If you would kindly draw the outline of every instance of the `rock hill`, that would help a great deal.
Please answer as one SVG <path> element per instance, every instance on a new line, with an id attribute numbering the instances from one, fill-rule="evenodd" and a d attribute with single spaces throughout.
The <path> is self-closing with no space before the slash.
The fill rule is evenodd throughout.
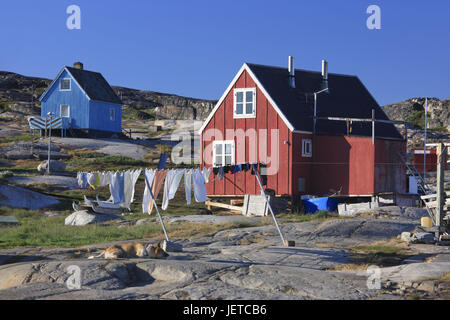
<path id="1" fill-rule="evenodd" d="M 201 120 L 205 119 L 214 106 L 217 101 L 191 98 L 145 90 L 138 90 L 121 87 L 112 86 L 116 93 L 122 100 L 124 104 L 123 115 L 125 119 L 130 118 L 134 119 L 138 118 L 143 120 L 156 118 L 161 119 L 180 119 Z M 24 76 L 16 73 L 0 71 L 0 111 L 2 114 L 1 119 L 5 120 L 10 119 L 14 119 L 17 114 L 23 114 L 27 115 L 40 114 L 40 104 L 37 100 L 53 80 L 48 79 Z"/>
<path id="2" fill-rule="evenodd" d="M 425 98 L 413 98 L 400 102 L 384 106 L 383 110 L 391 120 L 402 121 L 409 121 L 416 124 L 417 126 L 424 127 Z M 428 128 L 438 131 L 450 131 L 450 99 L 444 100 L 440 100 L 436 98 L 428 98 Z"/>

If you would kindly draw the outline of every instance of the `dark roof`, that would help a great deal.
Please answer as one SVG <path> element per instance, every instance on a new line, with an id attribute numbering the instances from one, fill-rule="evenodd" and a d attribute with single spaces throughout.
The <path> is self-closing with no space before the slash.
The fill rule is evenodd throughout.
<path id="1" fill-rule="evenodd" d="M 295 88 L 289 88 L 289 71 L 285 68 L 259 65 L 247 63 L 248 66 L 288 120 L 293 125 L 294 130 L 313 131 L 313 120 L 314 98 L 313 93 L 322 89 L 322 77 L 320 72 L 295 69 Z M 355 76 L 329 73 L 328 78 L 329 93 L 322 93 L 317 96 L 317 117 L 339 117 L 372 119 L 372 109 L 375 109 L 375 119 L 390 120 L 359 79 Z M 346 134 L 346 125 L 345 121 L 318 120 L 316 124 L 316 133 L 321 134 L 341 135 Z M 393 124 L 375 122 L 375 136 L 380 137 L 398 139 L 403 139 Z M 353 122 L 351 135 L 362 136 L 372 136 L 372 122 Z"/>
<path id="2" fill-rule="evenodd" d="M 107 102 L 115 104 L 122 104 L 122 102 L 108 83 L 100 73 L 79 69 L 71 67 L 66 67 L 66 68 L 86 93 L 89 97 L 89 98 L 93 100 Z"/>

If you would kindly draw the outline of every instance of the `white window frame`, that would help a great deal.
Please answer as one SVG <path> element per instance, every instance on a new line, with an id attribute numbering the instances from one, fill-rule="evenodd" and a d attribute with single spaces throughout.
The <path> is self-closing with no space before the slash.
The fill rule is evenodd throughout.
<path id="1" fill-rule="evenodd" d="M 225 145 L 227 144 L 231 144 L 231 149 L 232 147 L 231 154 L 231 163 L 228 165 L 234 165 L 235 163 L 235 141 L 233 140 L 225 140 L 221 141 L 213 141 L 213 167 L 220 167 L 225 166 L 225 156 L 229 154 L 225 154 Z M 221 153 L 222 160 L 221 165 L 216 164 L 216 145 L 220 145 L 218 144 L 222 145 L 222 155 Z"/>
<path id="2" fill-rule="evenodd" d="M 233 96 L 233 117 L 236 118 L 255 118 L 256 116 L 256 104 L 257 106 L 256 99 L 256 87 L 254 88 L 238 88 L 234 89 Z M 237 101 L 236 101 L 238 91 L 243 93 L 243 113 L 241 114 L 237 114 L 236 111 Z M 253 99 L 252 103 L 253 103 L 252 113 L 246 113 L 246 93 L 251 91 L 253 95 Z"/>
<path id="3" fill-rule="evenodd" d="M 310 139 L 302 139 L 302 157 L 312 157 L 312 140 Z M 309 145 L 309 152 L 307 152 L 307 145 Z"/>
<path id="4" fill-rule="evenodd" d="M 63 118 L 70 118 L 70 105 L 64 104 L 65 105 L 61 104 L 60 107 L 60 117 Z M 66 116 L 63 115 L 62 111 L 63 107 L 67 107 L 68 113 L 68 115 Z"/>
<path id="5" fill-rule="evenodd" d="M 110 121 L 115 121 L 115 108 L 110 108 L 109 111 L 109 117 Z"/>
<path id="6" fill-rule="evenodd" d="M 59 86 L 59 90 L 62 91 L 71 91 L 71 78 L 64 78 L 62 79 L 61 80 Z M 67 89 L 62 89 L 62 82 L 65 80 L 69 80 L 69 88 Z"/>

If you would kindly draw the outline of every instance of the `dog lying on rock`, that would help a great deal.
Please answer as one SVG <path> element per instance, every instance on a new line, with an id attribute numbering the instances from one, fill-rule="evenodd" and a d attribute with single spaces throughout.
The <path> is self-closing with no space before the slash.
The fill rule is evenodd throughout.
<path id="1" fill-rule="evenodd" d="M 147 256 L 150 258 L 163 259 L 169 256 L 161 247 L 159 243 L 153 244 L 147 244 L 140 242 L 131 242 L 133 243 L 128 243 L 113 245 L 109 246 L 98 255 L 96 256 L 91 256 L 87 259 L 92 259 L 104 256 L 105 259 L 132 258 L 143 257 Z"/>

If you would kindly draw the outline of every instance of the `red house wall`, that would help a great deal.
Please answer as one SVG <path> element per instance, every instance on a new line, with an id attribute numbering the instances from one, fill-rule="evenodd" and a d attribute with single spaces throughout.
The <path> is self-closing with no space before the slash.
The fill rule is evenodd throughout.
<path id="1" fill-rule="evenodd" d="M 309 139 L 313 141 L 312 150 L 315 150 L 314 142 L 312 138 L 312 134 L 293 132 L 292 157 L 292 187 L 291 194 L 295 195 L 304 194 L 311 194 L 312 190 L 312 181 L 313 177 L 312 170 L 313 157 L 302 157 L 302 139 Z M 299 192 L 298 186 L 299 184 L 299 178 L 305 178 L 305 192 Z"/>
<path id="2" fill-rule="evenodd" d="M 312 189 L 313 194 L 325 195 L 333 193 L 340 190 L 342 195 L 366 195 L 374 193 L 374 146 L 372 145 L 371 138 L 340 136 L 314 136 L 313 142 Z"/>
<path id="3" fill-rule="evenodd" d="M 234 134 L 235 130 L 240 130 L 244 132 L 249 129 L 255 129 L 257 134 L 256 152 L 256 160 L 250 156 L 250 138 L 245 136 L 245 153 L 235 152 L 235 164 L 255 161 L 267 163 L 269 158 L 275 156 L 271 151 L 271 129 L 278 129 L 279 135 L 277 140 L 278 148 L 278 173 L 267 177 L 267 188 L 273 189 L 276 194 L 290 194 L 292 189 L 292 133 L 259 88 L 257 88 L 256 109 L 256 118 L 233 119 L 233 88 L 252 88 L 257 87 L 250 75 L 244 70 L 215 113 L 203 131 L 201 137 L 201 167 L 212 167 L 212 142 L 216 140 L 235 140 L 235 151 L 239 150 L 238 145 L 243 133 Z M 225 174 L 223 181 L 214 178 L 211 173 L 210 180 L 206 185 L 208 195 L 229 195 L 260 194 L 260 189 L 258 183 L 250 171 L 233 174 Z M 267 152 L 263 152 L 262 157 L 258 157 L 260 144 L 258 131 L 265 128 L 267 132 L 266 138 Z M 217 130 L 223 135 L 223 139 L 219 137 L 210 139 L 207 135 L 208 130 L 213 128 Z M 232 129 L 233 133 L 227 135 L 227 130 Z"/>
<path id="4" fill-rule="evenodd" d="M 401 161 L 398 152 L 406 155 L 406 143 L 402 141 L 385 140 L 375 139 L 375 166 L 374 170 L 375 176 L 375 193 L 388 192 L 406 193 L 407 184 L 406 177 L 406 167 Z"/>
<path id="5" fill-rule="evenodd" d="M 427 150 L 426 159 L 426 171 L 429 172 L 436 172 L 437 170 L 437 150 L 435 149 L 427 149 Z M 416 168 L 418 172 L 423 173 L 424 161 L 424 154 L 422 153 L 414 153 L 413 158 L 413 163 Z M 446 152 L 445 157 L 445 161 L 444 170 L 447 170 L 447 164 L 448 156 Z M 415 151 L 419 151 L 423 152 L 423 149 L 418 149 Z"/>

